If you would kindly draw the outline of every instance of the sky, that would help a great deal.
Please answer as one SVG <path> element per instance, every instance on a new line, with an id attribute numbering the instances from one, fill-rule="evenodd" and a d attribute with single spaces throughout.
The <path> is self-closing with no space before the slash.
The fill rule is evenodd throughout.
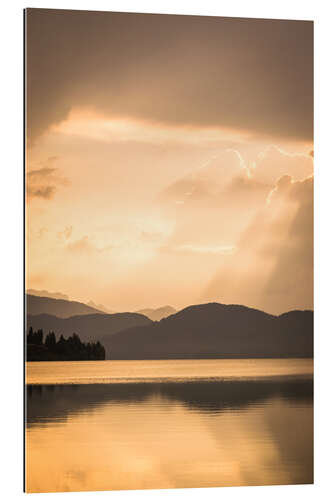
<path id="1" fill-rule="evenodd" d="M 242 304 L 276 314 L 293 309 L 313 309 L 313 23 L 308 21 L 290 21 L 33 9 L 27 9 L 26 22 L 26 287 L 67 295 L 74 300 L 102 304 L 116 312 L 169 305 L 179 308 L 195 303 L 216 302 Z"/>

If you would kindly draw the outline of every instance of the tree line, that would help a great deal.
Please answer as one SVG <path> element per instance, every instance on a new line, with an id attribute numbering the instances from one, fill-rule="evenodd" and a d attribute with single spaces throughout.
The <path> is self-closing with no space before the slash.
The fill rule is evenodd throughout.
<path id="1" fill-rule="evenodd" d="M 84 343 L 76 333 L 74 333 L 66 339 L 62 334 L 57 341 L 55 333 L 51 331 L 44 337 L 44 333 L 42 329 L 35 331 L 30 326 L 27 336 L 27 361 L 64 361 L 87 360 L 105 360 L 105 348 L 99 341 Z"/>

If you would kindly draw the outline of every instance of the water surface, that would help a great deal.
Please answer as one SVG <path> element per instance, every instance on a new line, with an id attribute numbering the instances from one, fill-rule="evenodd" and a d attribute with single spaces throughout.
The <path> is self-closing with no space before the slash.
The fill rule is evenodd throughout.
<path id="1" fill-rule="evenodd" d="M 26 378 L 27 384 L 76 384 L 99 383 L 124 383 L 131 382 L 168 381 L 209 380 L 268 378 L 279 376 L 306 376 L 313 375 L 313 359 L 243 359 L 169 360 L 84 361 L 74 362 L 27 362 Z"/>
<path id="2" fill-rule="evenodd" d="M 129 361 L 42 363 L 27 363 L 26 483 L 29 492 L 102 490 L 247 485 L 311 483 L 313 479 L 313 441 L 312 360 L 211 360 Z"/>

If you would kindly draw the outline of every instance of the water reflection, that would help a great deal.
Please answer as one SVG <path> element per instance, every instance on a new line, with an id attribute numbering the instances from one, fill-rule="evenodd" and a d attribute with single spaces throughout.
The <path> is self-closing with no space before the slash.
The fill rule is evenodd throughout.
<path id="1" fill-rule="evenodd" d="M 55 420 L 66 420 L 67 416 L 78 412 L 87 411 L 104 404 L 130 403 L 141 403 L 155 396 L 166 402 L 164 403 L 175 401 L 184 403 L 188 409 L 195 409 L 205 412 L 220 412 L 228 410 L 237 410 L 270 398 L 278 397 L 284 400 L 311 402 L 313 397 L 313 379 L 286 380 L 281 378 L 272 381 L 262 380 L 203 382 L 148 383 L 68 385 L 27 385 L 27 425 Z"/>
<path id="2" fill-rule="evenodd" d="M 160 488 L 309 483 L 313 482 L 313 438 L 312 379 L 277 379 L 273 381 L 240 381 L 71 385 L 36 385 L 27 387 L 27 490 L 31 492 Z"/>

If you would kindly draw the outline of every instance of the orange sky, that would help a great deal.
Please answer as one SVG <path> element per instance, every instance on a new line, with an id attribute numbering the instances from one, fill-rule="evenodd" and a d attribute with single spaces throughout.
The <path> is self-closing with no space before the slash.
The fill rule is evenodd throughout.
<path id="1" fill-rule="evenodd" d="M 73 299 L 101 303 L 113 310 L 132 310 L 169 304 L 178 308 L 193 303 L 212 301 L 244 304 L 277 313 L 294 308 L 312 308 L 313 172 L 312 107 L 312 23 L 296 21 L 267 21 L 175 16 L 160 16 L 28 9 L 27 22 L 27 287 L 65 293 Z"/>

